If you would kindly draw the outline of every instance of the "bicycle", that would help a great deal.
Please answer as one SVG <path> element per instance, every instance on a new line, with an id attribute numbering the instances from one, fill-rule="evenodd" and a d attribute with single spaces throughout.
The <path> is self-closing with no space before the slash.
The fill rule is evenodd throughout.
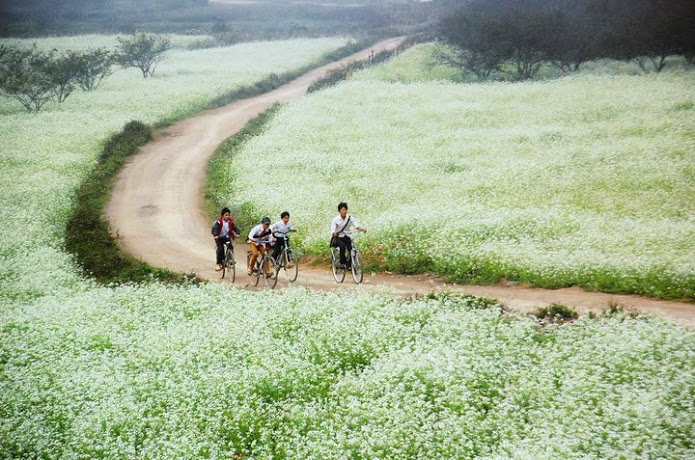
<path id="1" fill-rule="evenodd" d="M 263 276 L 266 287 L 272 289 L 277 285 L 278 271 L 275 260 L 272 257 L 267 246 L 262 256 L 257 257 L 251 276 L 254 278 L 253 284 L 257 286 L 261 277 Z M 249 250 L 247 253 L 247 267 L 249 264 L 253 253 Z"/>
<path id="2" fill-rule="evenodd" d="M 360 284 L 363 280 L 363 257 L 357 246 L 353 237 L 351 237 L 352 244 L 352 248 L 350 252 L 350 256 L 351 266 L 350 270 L 356 284 Z M 331 266 L 334 279 L 338 284 L 343 282 L 348 268 L 340 265 L 340 248 L 336 246 L 331 248 Z"/>
<path id="3" fill-rule="evenodd" d="M 233 240 L 230 240 L 224 243 L 224 256 L 222 261 L 221 278 L 224 279 L 226 272 L 230 272 L 231 280 L 232 284 L 235 280 L 236 270 L 235 271 L 236 263 L 234 253 Z"/>
<path id="4" fill-rule="evenodd" d="M 297 279 L 298 273 L 298 264 L 293 250 L 289 246 L 289 238 L 287 237 L 282 238 L 283 244 L 281 251 L 276 260 L 276 267 L 277 271 L 283 270 L 288 282 L 293 282 Z M 277 244 L 279 244 L 280 237 Z"/>

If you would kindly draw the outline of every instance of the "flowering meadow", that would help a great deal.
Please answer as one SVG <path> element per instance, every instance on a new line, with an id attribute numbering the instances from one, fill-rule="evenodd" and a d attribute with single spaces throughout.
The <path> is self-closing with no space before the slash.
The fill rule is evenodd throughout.
<path id="1" fill-rule="evenodd" d="M 570 325 L 541 327 L 535 318 L 507 316 L 490 301 L 460 297 L 400 301 L 388 295 L 315 293 L 301 289 L 252 293 L 216 285 L 173 287 L 156 285 L 97 288 L 45 297 L 42 301 L 0 313 L 2 335 L 0 387 L 0 450 L 9 458 L 109 458 L 178 459 L 182 458 L 333 459 L 358 458 L 372 459 L 573 458 L 591 459 L 622 458 L 691 459 L 695 454 L 695 336 L 657 319 L 610 316 L 598 319 L 583 318 Z"/>
<path id="2" fill-rule="evenodd" d="M 381 268 L 403 272 L 434 272 L 458 281 L 495 282 L 503 278 L 550 287 L 580 285 L 590 289 L 644 294 L 668 298 L 695 298 L 695 82 L 693 71 L 675 70 L 661 74 L 616 76 L 585 73 L 541 82 L 457 84 L 441 81 L 393 83 L 408 65 L 387 63 L 384 70 L 366 70 L 373 80 L 357 74 L 354 80 L 282 107 L 266 131 L 237 153 L 230 167 L 235 180 L 228 196 L 244 209 L 255 205 L 259 214 L 277 214 L 287 208 L 304 230 L 303 243 L 307 252 L 324 253 L 330 224 L 339 201 L 347 201 L 351 211 L 371 230 L 361 243 L 371 263 Z M 253 182 L 255 168 L 272 169 L 275 183 L 287 185 L 259 190 Z"/>
<path id="3" fill-rule="evenodd" d="M 338 459 L 657 458 L 695 458 L 695 333 L 658 318 L 626 316 L 618 313 L 561 324 L 507 313 L 490 300 L 445 295 L 405 300 L 383 293 L 321 293 L 299 288 L 276 292 L 249 292 L 217 284 L 137 284 L 101 286 L 82 273 L 62 246 L 74 191 L 95 164 L 102 142 L 132 119 L 153 123 L 186 115 L 222 91 L 261 79 L 269 73 L 296 68 L 343 44 L 342 38 L 255 43 L 194 52 L 176 47 L 151 79 L 144 80 L 137 69 L 118 70 L 91 93 L 75 93 L 61 105 L 50 105 L 32 116 L 11 100 L 0 98 L 0 431 L 0 459 Z M 376 232 L 377 220 L 365 205 L 354 206 Z M 311 100 L 329 102 L 343 87 Z M 39 42 L 40 46 L 61 47 L 61 38 Z M 330 174 L 329 166 L 317 161 L 315 166 Z M 101 37 L 84 38 L 98 47 Z"/>

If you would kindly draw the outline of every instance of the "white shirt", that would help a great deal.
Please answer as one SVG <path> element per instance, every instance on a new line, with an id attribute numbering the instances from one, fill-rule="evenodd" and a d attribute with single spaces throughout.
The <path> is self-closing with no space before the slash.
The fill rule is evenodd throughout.
<path id="1" fill-rule="evenodd" d="M 219 234 L 220 237 L 228 237 L 230 233 L 230 221 L 226 220 L 223 219 Z"/>
<path id="2" fill-rule="evenodd" d="M 248 239 L 258 244 L 265 243 L 270 243 L 272 239 L 272 233 L 269 232 L 266 236 L 260 237 L 264 231 L 262 224 L 258 224 L 251 230 L 248 236 Z"/>
<path id="3" fill-rule="evenodd" d="M 289 232 L 295 230 L 290 220 L 286 225 L 282 219 L 271 226 L 271 231 L 272 229 L 273 234 L 279 234 L 286 237 Z"/>
<path id="4" fill-rule="evenodd" d="M 361 226 L 357 220 L 353 216 L 346 214 L 345 220 L 339 215 L 334 218 L 331 223 L 331 235 L 335 232 L 340 231 L 340 233 L 338 233 L 338 237 L 343 237 L 345 236 L 352 237 L 352 233 L 357 227 Z"/>

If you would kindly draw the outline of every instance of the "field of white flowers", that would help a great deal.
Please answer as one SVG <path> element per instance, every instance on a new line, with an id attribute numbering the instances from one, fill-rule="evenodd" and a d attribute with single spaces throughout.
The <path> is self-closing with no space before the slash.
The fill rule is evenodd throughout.
<path id="1" fill-rule="evenodd" d="M 0 387 L 0 450 L 12 458 L 208 458 L 229 459 L 235 452 L 253 458 L 321 459 L 504 458 L 689 458 L 695 455 L 695 337 L 660 320 L 632 319 L 621 316 L 580 320 L 573 325 L 540 327 L 535 319 L 505 316 L 497 306 L 466 298 L 402 301 L 385 296 L 310 293 L 304 290 L 250 293 L 215 285 L 176 288 L 155 285 L 98 288 L 47 297 L 34 304 L 0 313 L 2 335 Z"/>
<path id="2" fill-rule="evenodd" d="M 416 69 L 424 60 L 403 55 L 404 62 L 366 71 L 373 79 L 357 74 L 354 81 L 308 96 L 281 109 L 265 133 L 249 142 L 231 165 L 235 180 L 229 200 L 256 206 L 259 214 L 278 214 L 287 208 L 304 230 L 305 248 L 316 253 L 324 253 L 331 218 L 337 211 L 337 203 L 344 200 L 372 231 L 363 242 L 374 262 L 387 269 L 406 272 L 433 271 L 460 281 L 494 282 L 503 278 L 556 287 L 579 284 L 588 288 L 674 298 L 695 298 L 695 141 L 695 83 L 693 70 L 673 70 L 657 75 L 598 75 L 586 73 L 541 82 L 458 84 L 444 82 L 396 83 L 414 61 Z M 287 185 L 281 189 L 255 187 L 253 170 L 272 169 L 275 183 Z"/>
<path id="3" fill-rule="evenodd" d="M 30 116 L 10 100 L 0 99 L 0 399 L 0 459 L 104 459 L 253 458 L 257 459 L 432 458 L 690 458 L 695 456 L 695 334 L 658 319 L 614 315 L 562 325 L 544 325 L 529 317 L 507 315 L 491 302 L 466 298 L 400 300 L 386 295 L 319 293 L 298 289 L 280 292 L 248 292 L 217 285 L 140 285 L 100 286 L 81 273 L 63 248 L 64 229 L 74 190 L 95 163 L 102 140 L 134 118 L 150 123 L 186 112 L 218 91 L 262 78 L 266 73 L 298 67 L 343 43 L 338 39 L 247 44 L 208 51 L 175 50 L 153 79 L 143 80 L 137 70 L 119 70 L 92 94 L 76 93 L 63 104 Z M 58 46 L 59 38 L 45 46 Z"/>

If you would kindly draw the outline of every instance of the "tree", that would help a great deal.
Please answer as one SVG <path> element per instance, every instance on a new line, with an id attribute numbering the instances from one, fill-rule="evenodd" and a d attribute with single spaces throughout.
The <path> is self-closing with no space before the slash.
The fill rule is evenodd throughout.
<path id="1" fill-rule="evenodd" d="M 109 52 L 103 49 L 95 49 L 82 52 L 69 50 L 61 54 L 54 52 L 50 55 L 46 67 L 49 77 L 54 85 L 53 92 L 58 103 L 62 103 L 73 91 L 77 86 L 87 92 L 93 90 L 105 77 L 111 73 L 112 58 Z"/>
<path id="2" fill-rule="evenodd" d="M 683 55 L 687 57 L 695 52 L 695 1 L 691 0 L 613 0 L 604 11 L 608 26 L 601 38 L 600 48 L 605 57 L 632 61 L 638 64 L 644 72 L 652 71 L 659 72 L 664 68 L 667 57 L 673 55 Z"/>
<path id="3" fill-rule="evenodd" d="M 79 70 L 77 64 L 79 57 L 77 53 L 69 51 L 60 55 L 54 50 L 46 61 L 46 70 L 48 77 L 52 84 L 52 91 L 58 103 L 62 103 L 72 92 L 75 88 Z"/>
<path id="4" fill-rule="evenodd" d="M 140 69 L 144 78 L 154 75 L 156 65 L 163 60 L 171 47 L 171 43 L 168 37 L 155 34 L 140 32 L 135 32 L 131 38 L 118 38 L 119 43 L 118 52 L 118 61 L 122 67 L 136 67 Z"/>
<path id="5" fill-rule="evenodd" d="M 473 73 L 480 79 L 486 79 L 494 71 L 498 70 L 503 62 L 508 58 L 510 53 L 505 43 L 497 39 L 501 26 L 498 21 L 486 14 L 482 8 L 476 8 L 476 4 L 467 10 L 459 12 L 443 20 L 440 26 L 440 37 L 453 47 L 453 51 L 439 54 L 438 59 L 444 63 Z"/>
<path id="6" fill-rule="evenodd" d="M 111 74 L 114 61 L 114 56 L 108 51 L 104 49 L 93 49 L 82 53 L 76 63 L 79 70 L 76 81 L 79 87 L 85 91 L 91 91 L 95 89 L 103 79 Z"/>
<path id="7" fill-rule="evenodd" d="M 11 48 L 1 45 L 0 50 L 0 87 L 3 93 L 19 101 L 28 112 L 36 113 L 52 98 L 55 85 L 49 74 L 49 65 L 52 55 L 38 50 L 35 45 L 31 49 Z"/>

